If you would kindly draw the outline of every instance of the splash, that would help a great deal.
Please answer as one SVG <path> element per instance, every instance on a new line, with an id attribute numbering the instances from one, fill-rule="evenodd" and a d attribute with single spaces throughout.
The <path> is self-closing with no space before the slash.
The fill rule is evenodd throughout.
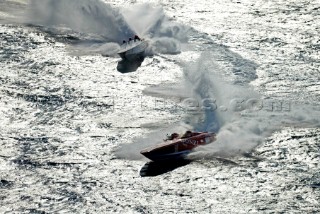
<path id="1" fill-rule="evenodd" d="M 318 107 L 284 100 L 274 100 L 265 98 L 254 90 L 250 85 L 242 84 L 237 84 L 222 77 L 224 72 L 223 68 L 219 68 L 219 64 L 215 62 L 210 52 L 203 52 L 196 63 L 192 63 L 185 67 L 184 71 L 185 77 L 185 82 L 184 84 L 186 88 L 192 88 L 193 92 L 192 96 L 200 102 L 205 99 L 210 100 L 213 105 L 203 109 L 203 120 L 199 122 L 199 120 L 193 124 L 194 130 L 205 131 L 215 131 L 217 134 L 217 141 L 205 147 L 200 147 L 197 151 L 205 151 L 208 153 L 219 155 L 233 155 L 241 153 L 249 152 L 262 142 L 274 132 L 280 130 L 285 126 L 314 127 L 319 127 L 320 123 L 319 119 L 320 112 Z"/>
<path id="2" fill-rule="evenodd" d="M 164 54 L 175 54 L 180 53 L 180 43 L 188 41 L 188 33 L 190 28 L 169 19 L 165 14 L 162 7 L 149 4 L 144 4 L 134 5 L 129 8 L 116 8 L 100 0 L 30 0 L 25 14 L 22 18 L 22 22 L 35 25 L 39 25 L 57 34 L 71 31 L 86 35 L 86 42 L 81 42 L 74 44 L 71 50 L 80 50 L 79 54 L 92 54 L 99 53 L 107 55 L 115 54 L 119 49 L 119 45 L 123 40 L 127 40 L 137 34 L 141 37 L 149 41 L 150 45 L 146 54 L 166 53 Z"/>
<path id="3" fill-rule="evenodd" d="M 36 24 L 48 27 L 55 27 L 68 28 L 81 33 L 93 34 L 101 36 L 105 39 L 106 42 L 118 42 L 129 37 L 135 33 L 126 22 L 119 10 L 110 6 L 110 5 L 98 0 L 71 0 L 67 1 L 63 0 L 31 0 L 26 14 L 28 23 Z"/>
<path id="4" fill-rule="evenodd" d="M 134 143 L 127 145 L 121 145 L 120 150 L 127 154 L 121 157 L 129 158 L 135 153 L 137 155 L 142 148 L 158 143 L 153 139 L 162 139 L 165 134 L 177 131 L 173 127 L 178 129 L 182 132 L 187 129 L 198 131 L 213 131 L 217 133 L 217 140 L 213 143 L 206 146 L 199 147 L 191 154 L 192 158 L 208 158 L 220 156 L 232 156 L 249 152 L 262 143 L 275 132 L 279 131 L 285 127 L 300 127 L 305 128 L 316 127 L 320 127 L 320 111 L 319 107 L 291 101 L 287 100 L 274 100 L 263 96 L 255 91 L 253 87 L 247 84 L 240 83 L 224 76 L 226 72 L 212 56 L 215 53 L 207 52 L 203 52 L 197 61 L 193 63 L 185 63 L 183 72 L 184 76 L 184 81 L 176 84 L 175 91 L 165 85 L 154 88 L 146 89 L 145 93 L 160 97 L 167 98 L 174 96 L 183 97 L 196 101 L 199 114 L 194 114 L 190 111 L 185 115 L 184 120 L 170 128 L 160 130 L 145 137 L 146 138 L 136 139 Z M 124 152 L 130 150 L 130 153 Z M 189 93 L 189 97 L 185 96 Z M 130 149 L 126 148 L 130 145 Z"/>
<path id="5" fill-rule="evenodd" d="M 181 49 L 180 46 L 180 42 L 187 42 L 190 32 L 190 27 L 175 22 L 166 16 L 164 11 L 162 7 L 149 4 L 138 4 L 131 8 L 122 9 L 123 14 L 129 25 L 136 33 L 140 35 L 144 38 L 150 38 L 150 46 L 149 53 L 160 53 L 173 54 L 180 53 Z"/>

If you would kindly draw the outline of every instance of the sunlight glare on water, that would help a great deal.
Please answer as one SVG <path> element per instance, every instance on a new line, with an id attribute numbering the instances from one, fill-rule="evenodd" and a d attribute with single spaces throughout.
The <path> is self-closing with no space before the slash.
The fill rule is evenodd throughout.
<path id="1" fill-rule="evenodd" d="M 0 111 L 1 115 L 0 150 L 0 213 L 188 213 L 316 213 L 320 212 L 319 137 L 319 102 L 320 98 L 319 73 L 319 1 L 264 1 L 213 1 L 167 0 L 150 3 L 146 1 L 99 0 L 81 1 L 44 0 L 16 1 L 0 1 Z M 198 148 L 189 156 L 190 160 L 165 164 L 149 163 L 140 153 L 141 149 L 159 142 L 173 131 L 182 132 L 188 129 L 217 132 L 217 142 Z M 151 44 L 141 63 L 129 72 L 117 72 L 120 59 L 116 54 L 123 40 L 128 39 L 137 33 Z M 202 104 L 203 98 L 212 102 L 218 108 L 191 108 L 187 100 Z"/>

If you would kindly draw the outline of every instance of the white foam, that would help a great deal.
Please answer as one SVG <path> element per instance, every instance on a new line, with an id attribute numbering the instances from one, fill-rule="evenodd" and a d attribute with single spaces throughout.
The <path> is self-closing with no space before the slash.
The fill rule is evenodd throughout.
<path id="1" fill-rule="evenodd" d="M 163 53 L 172 54 L 180 53 L 180 42 L 186 42 L 188 39 L 188 32 L 190 28 L 181 24 L 175 22 L 169 19 L 165 14 L 162 7 L 149 4 L 142 4 L 134 5 L 129 8 L 116 8 L 99 0 L 30 0 L 27 11 L 20 21 L 50 28 L 60 29 L 65 28 L 78 32 L 101 37 L 105 43 L 114 43 L 121 44 L 123 40 L 127 40 L 137 34 L 141 37 L 149 41 L 149 47 L 147 54 Z M 96 45 L 101 45 L 101 43 L 96 44 L 93 42 L 84 44 L 78 44 L 77 47 L 84 53 L 91 53 L 112 54 L 116 53 L 119 48 L 117 45 L 116 50 L 105 49 L 105 48 L 116 47 L 104 44 L 103 48 L 96 48 Z"/>

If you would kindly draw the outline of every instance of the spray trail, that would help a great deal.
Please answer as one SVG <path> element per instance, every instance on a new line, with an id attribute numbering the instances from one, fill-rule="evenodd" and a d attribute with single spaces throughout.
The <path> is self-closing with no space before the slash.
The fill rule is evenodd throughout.
<path id="1" fill-rule="evenodd" d="M 194 89 L 192 95 L 200 103 L 205 99 L 210 99 L 214 105 L 214 108 L 205 108 L 203 111 L 203 117 L 202 121 L 196 120 L 193 125 L 194 129 L 202 131 L 213 131 L 217 132 L 217 142 L 197 150 L 204 150 L 212 154 L 223 155 L 233 155 L 250 151 L 262 142 L 265 138 L 270 136 L 275 131 L 280 130 L 285 126 L 314 127 L 319 127 L 320 123 L 319 119 L 320 113 L 319 108 L 315 106 L 301 104 L 288 101 L 278 101 L 267 99 L 263 99 L 263 96 L 254 91 L 249 85 L 232 83 L 231 81 L 227 81 L 220 76 L 224 72 L 214 61 L 210 52 L 204 52 L 196 63 L 186 66 L 184 70 L 185 78 L 185 87 Z"/>
<path id="2" fill-rule="evenodd" d="M 180 52 L 180 42 L 186 42 L 188 39 L 188 33 L 190 28 L 181 24 L 171 21 L 165 14 L 162 7 L 145 4 L 135 5 L 130 8 L 115 8 L 110 5 L 99 0 L 30 0 L 22 22 L 42 26 L 45 28 L 50 28 L 60 33 L 68 29 L 83 34 L 91 36 L 92 40 L 83 44 L 78 44 L 74 46 L 77 49 L 81 49 L 84 54 L 98 53 L 111 55 L 116 53 L 119 48 L 119 44 L 136 34 L 150 41 L 150 47 L 147 54 L 162 53 L 176 54 Z M 97 44 L 96 38 L 101 39 Z"/>
<path id="3" fill-rule="evenodd" d="M 234 118 L 233 112 L 228 112 L 227 109 L 231 101 L 238 98 L 249 99 L 249 97 L 253 98 L 257 98 L 260 96 L 252 90 L 240 85 L 233 85 L 223 80 L 222 74 L 224 70 L 213 59 L 211 52 L 203 52 L 197 62 L 193 63 L 187 63 L 184 67 L 184 74 L 185 80 L 183 84 L 185 89 L 191 89 L 191 96 L 198 101 L 197 102 L 203 111 L 203 121 L 194 123 L 194 129 L 201 131 L 211 131 L 218 132 L 222 126 L 228 122 L 233 116 Z"/>
<path id="4" fill-rule="evenodd" d="M 171 20 L 166 16 L 164 11 L 162 7 L 158 6 L 154 6 L 150 4 L 140 4 L 130 8 L 125 8 L 121 10 L 130 27 L 138 34 L 145 38 L 151 39 L 151 48 L 149 51 L 153 53 L 160 53 L 173 54 L 180 53 L 180 42 L 187 42 L 191 31 L 191 28 L 182 24 L 180 24 Z"/>
<path id="5" fill-rule="evenodd" d="M 287 100 L 274 100 L 265 97 L 257 92 L 243 80 L 243 82 L 233 81 L 233 77 L 225 77 L 226 70 L 214 60 L 215 53 L 209 52 L 203 52 L 196 62 L 184 63 L 183 68 L 184 79 L 181 83 L 176 83 L 174 88 L 167 85 L 162 85 L 155 87 L 145 89 L 144 93 L 164 98 L 176 97 L 195 100 L 199 108 L 196 114 L 187 109 L 184 119 L 178 123 L 143 137 L 130 144 L 121 145 L 116 152 L 117 156 L 121 158 L 142 158 L 139 154 L 140 150 L 148 146 L 160 143 L 165 134 L 175 132 L 181 133 L 186 130 L 205 131 L 213 131 L 217 133 L 217 140 L 213 143 L 202 147 L 198 147 L 194 153 L 192 153 L 192 158 L 209 158 L 219 156 L 232 156 L 252 151 L 256 147 L 276 131 L 280 131 L 284 127 L 300 127 L 305 128 L 316 127 L 320 127 L 320 110 L 318 105 L 308 105 Z M 194 102 L 190 105 L 194 106 Z"/>
<path id="6" fill-rule="evenodd" d="M 66 27 L 78 32 L 99 35 L 104 37 L 106 42 L 117 42 L 130 36 L 134 33 L 118 9 L 113 8 L 109 5 L 97 0 L 79 0 L 75 1 L 69 0 L 70 1 L 58 0 L 31 0 L 28 8 L 27 17 L 29 23 L 42 25 L 48 27 Z"/>
<path id="7" fill-rule="evenodd" d="M 232 81 L 233 77 L 225 77 L 226 70 L 215 61 L 215 53 L 211 52 L 203 52 L 197 61 L 183 64 L 184 81 L 175 85 L 181 85 L 174 91 L 166 90 L 166 86 L 163 85 L 156 88 L 145 89 L 146 93 L 151 92 L 157 96 L 164 97 L 177 96 L 193 100 L 192 105 L 198 107 L 200 114 L 195 114 L 191 111 L 186 111 L 185 119 L 181 123 L 176 125 L 183 128 L 183 124 L 190 124 L 189 129 L 199 131 L 213 131 L 217 133 L 217 141 L 204 147 L 198 147 L 196 153 L 193 153 L 193 157 L 229 156 L 249 152 L 262 142 L 274 132 L 278 131 L 287 126 L 302 127 L 320 127 L 320 110 L 318 106 L 307 105 L 284 100 L 273 100 L 270 98 L 265 98 L 244 81 Z"/>

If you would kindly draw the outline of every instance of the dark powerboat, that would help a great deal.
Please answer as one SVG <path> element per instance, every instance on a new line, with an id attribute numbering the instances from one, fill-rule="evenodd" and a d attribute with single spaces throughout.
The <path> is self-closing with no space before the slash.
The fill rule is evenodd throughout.
<path id="1" fill-rule="evenodd" d="M 183 159 L 187 155 L 196 147 L 200 145 L 205 145 L 211 143 L 217 139 L 215 133 L 203 132 L 195 132 L 187 131 L 181 138 L 178 134 L 174 133 L 166 139 L 165 139 L 163 143 L 157 145 L 143 150 L 140 153 L 149 159 L 153 161 L 164 161 L 172 159 Z"/>

